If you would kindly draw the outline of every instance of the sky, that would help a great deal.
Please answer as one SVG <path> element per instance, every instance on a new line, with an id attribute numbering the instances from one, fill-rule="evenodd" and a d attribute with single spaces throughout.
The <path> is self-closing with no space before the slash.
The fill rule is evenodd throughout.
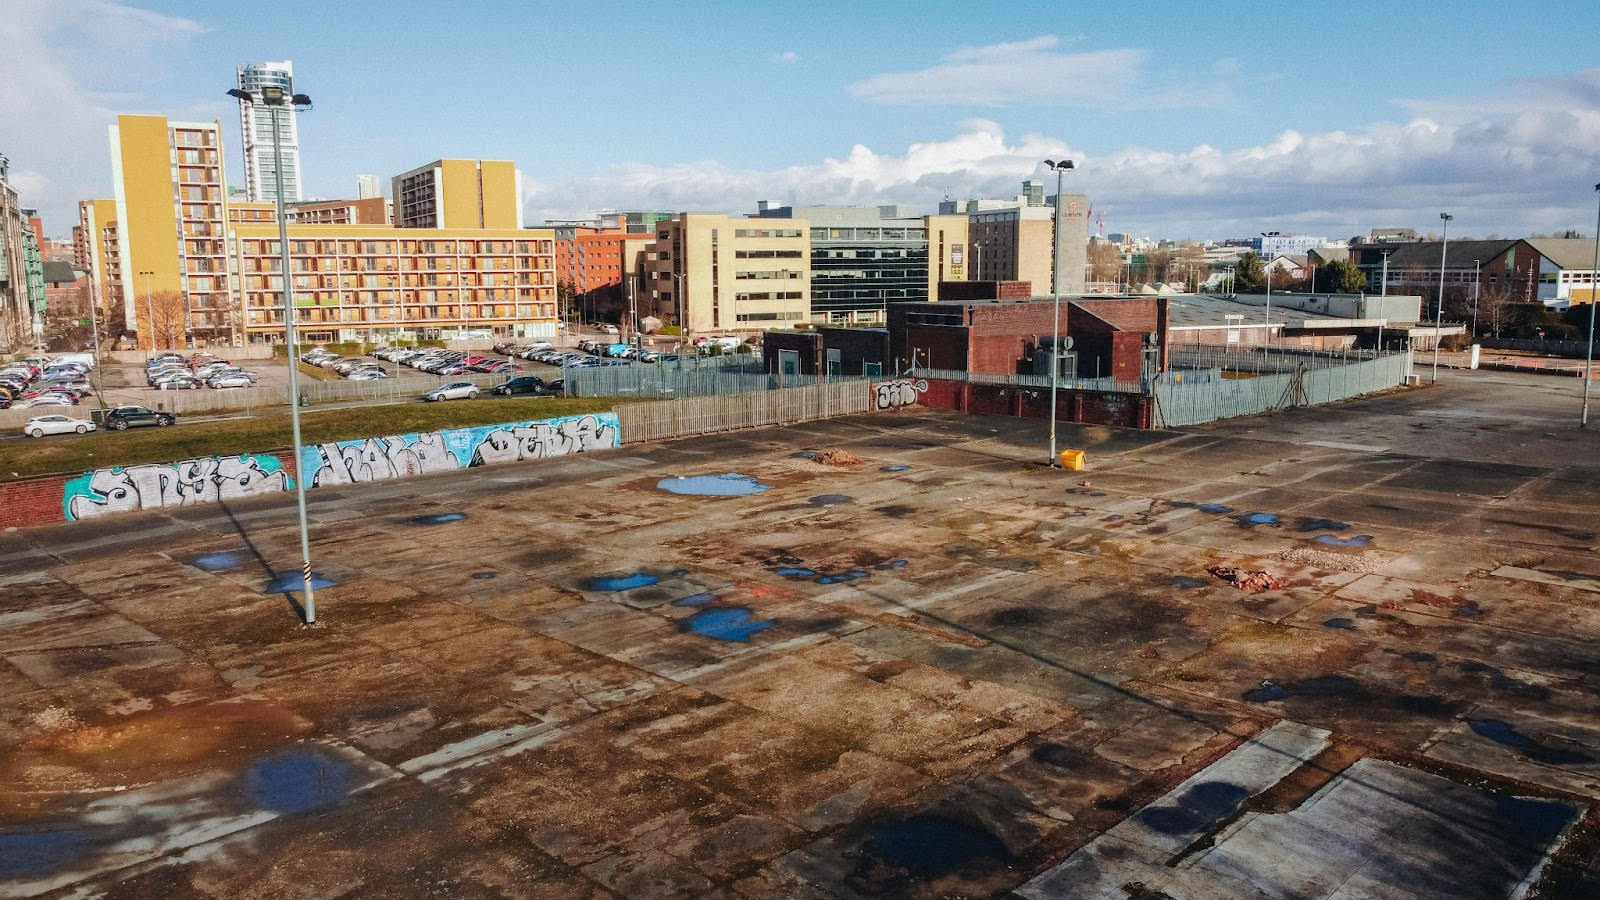
<path id="1" fill-rule="evenodd" d="M 1600 166 L 1600 5 L 1592 2 L 1242 3 L 1049 4 L 948 2 L 678 3 L 286 0 L 265 4 L 95 0 L 5 0 L 0 20 L 0 146 L 24 205 L 40 208 L 48 236 L 68 236 L 81 198 L 113 196 L 106 128 L 119 113 L 159 113 L 176 120 L 223 120 L 229 182 L 242 182 L 237 104 L 225 96 L 239 64 L 288 58 L 316 107 L 299 118 L 303 177 L 307 197 L 354 197 L 357 173 L 388 177 L 440 157 L 513 159 L 523 173 L 527 223 L 613 208 L 751 213 L 761 199 L 781 204 L 904 204 L 934 213 L 941 198 L 1015 197 L 1024 178 L 1054 180 L 1041 160 L 1073 158 L 1066 190 L 1089 194 L 1095 229 L 1198 241 L 1282 231 L 1344 239 L 1380 226 L 1438 231 L 1440 211 L 1452 213 L 1451 236 L 1509 237 L 1574 229 L 1595 234 Z"/>

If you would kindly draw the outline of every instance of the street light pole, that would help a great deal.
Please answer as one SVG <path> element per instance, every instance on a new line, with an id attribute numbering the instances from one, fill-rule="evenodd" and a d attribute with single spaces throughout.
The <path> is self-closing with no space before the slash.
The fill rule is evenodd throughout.
<path id="1" fill-rule="evenodd" d="M 1448 223 L 1452 220 L 1453 216 L 1447 213 L 1440 213 L 1440 217 L 1443 222 L 1440 273 L 1440 281 L 1436 317 L 1435 340 L 1433 351 L 1433 360 L 1432 383 L 1436 384 L 1438 368 L 1442 320 L 1442 308 L 1444 300 L 1444 284 L 1448 242 Z"/>
<path id="2" fill-rule="evenodd" d="M 1589 330 L 1584 373 L 1583 398 L 1580 427 L 1586 428 L 1588 423 L 1590 383 L 1594 349 L 1596 316 L 1595 311 L 1596 305 L 1600 303 L 1600 211 L 1597 211 L 1597 228 L 1595 242 L 1594 270 L 1591 275 Z M 1595 190 L 1600 194 L 1600 184 L 1595 184 Z"/>
<path id="3" fill-rule="evenodd" d="M 1478 316 L 1479 296 L 1481 288 L 1481 260 L 1475 259 L 1474 295 L 1473 302 L 1471 343 L 1476 343 L 1476 327 Z"/>
<path id="4" fill-rule="evenodd" d="M 292 452 L 296 457 L 296 476 L 295 481 L 300 540 L 304 620 L 306 625 L 316 625 L 315 599 L 309 541 L 305 493 L 307 474 L 299 465 L 302 443 L 298 373 L 299 360 L 292 286 L 292 265 L 287 233 L 281 143 L 280 111 L 286 105 L 310 107 L 310 98 L 302 94 L 288 95 L 282 86 L 266 85 L 261 88 L 261 101 L 271 112 L 275 167 L 276 209 L 279 229 L 282 290 L 287 344 L 292 432 Z M 249 92 L 235 89 L 228 91 L 229 95 L 253 104 L 256 100 Z"/>
<path id="5" fill-rule="evenodd" d="M 1049 466 L 1054 467 L 1058 465 L 1057 451 L 1057 398 L 1060 362 L 1060 306 L 1063 281 L 1063 241 L 1064 237 L 1063 224 L 1063 178 L 1065 171 L 1075 168 L 1072 160 L 1063 160 L 1056 162 L 1045 160 L 1045 165 L 1056 172 L 1058 181 L 1054 213 L 1054 245 L 1052 281 L 1053 309 L 1052 343 L 1050 352 L 1051 378 L 1049 433 Z"/>

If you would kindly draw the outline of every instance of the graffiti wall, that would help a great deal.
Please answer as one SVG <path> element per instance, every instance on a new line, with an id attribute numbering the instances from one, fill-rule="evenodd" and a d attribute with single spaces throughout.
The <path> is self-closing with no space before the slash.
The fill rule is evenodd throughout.
<path id="1" fill-rule="evenodd" d="M 306 474 L 308 487 L 365 483 L 441 471 L 560 456 L 620 446 L 620 428 L 615 413 L 600 413 L 550 419 L 309 445 L 301 449 L 300 471 Z"/>
<path id="2" fill-rule="evenodd" d="M 184 460 L 179 462 L 98 469 L 66 482 L 63 487 L 62 505 L 66 520 L 72 521 L 118 512 L 189 505 L 235 499 L 292 489 L 294 484 L 275 455 L 242 455 Z"/>
<path id="3" fill-rule="evenodd" d="M 893 409 L 917 404 L 919 393 L 928 389 L 928 382 L 924 380 L 899 379 L 875 384 L 874 389 L 875 408 L 879 410 Z"/>

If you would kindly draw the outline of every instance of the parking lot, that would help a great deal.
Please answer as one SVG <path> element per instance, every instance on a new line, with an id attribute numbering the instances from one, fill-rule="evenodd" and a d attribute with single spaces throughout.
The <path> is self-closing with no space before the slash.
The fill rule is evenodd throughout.
<path id="1" fill-rule="evenodd" d="M 1509 896 L 1544 871 L 1574 891 L 1598 884 L 1592 803 L 1600 793 L 1600 467 L 1591 462 L 1600 438 L 1573 428 L 1577 385 L 1460 375 L 1429 389 L 1180 432 L 1061 426 L 1062 445 L 1088 450 L 1083 474 L 1044 469 L 1045 423 L 911 409 L 311 494 L 320 625 L 305 629 L 269 582 L 298 565 L 292 499 L 280 497 L 0 535 L 0 691 L 0 894 L 63 890 L 114 895 L 931 896 Z"/>

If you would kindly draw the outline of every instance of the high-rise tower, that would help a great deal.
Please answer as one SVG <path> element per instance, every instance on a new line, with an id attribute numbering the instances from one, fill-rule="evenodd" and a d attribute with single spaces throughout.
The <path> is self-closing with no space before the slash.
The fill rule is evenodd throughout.
<path id="1" fill-rule="evenodd" d="M 273 116 L 264 106 L 240 101 L 243 152 L 248 199 L 253 202 L 270 202 L 276 200 Z M 302 197 L 295 107 L 286 103 L 279 112 L 284 170 L 283 175 L 285 202 L 298 202 Z M 293 63 L 286 60 L 245 65 L 237 70 L 237 87 L 257 97 L 264 85 L 281 85 L 286 95 L 293 95 Z"/>

